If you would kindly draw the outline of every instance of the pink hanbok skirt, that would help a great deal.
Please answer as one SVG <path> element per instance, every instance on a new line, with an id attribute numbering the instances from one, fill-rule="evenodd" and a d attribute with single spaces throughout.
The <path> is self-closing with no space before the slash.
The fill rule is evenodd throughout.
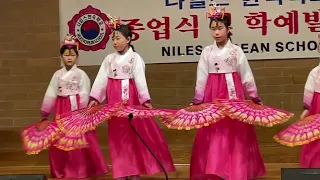
<path id="1" fill-rule="evenodd" d="M 220 178 L 227 180 L 243 180 L 254 179 L 263 176 L 266 172 L 264 164 L 259 149 L 254 126 L 235 120 L 229 118 L 225 118 L 219 122 L 210 126 L 199 129 L 196 134 L 192 151 L 190 176 L 192 180 L 220 180 Z M 205 91 L 204 102 L 211 102 L 217 99 L 227 99 L 229 98 L 227 86 L 225 78 L 225 74 L 209 74 Z M 245 96 L 239 73 L 233 73 L 233 78 L 238 99 L 245 99 Z"/>
<path id="2" fill-rule="evenodd" d="M 308 144 L 302 146 L 300 156 L 300 167 L 303 168 L 320 168 L 320 143 L 319 139 Z M 320 113 L 320 94 L 316 92 L 314 92 L 314 94 L 312 102 L 310 109 L 309 115 L 312 115 Z"/>
<path id="3" fill-rule="evenodd" d="M 151 175 L 162 172 L 160 167 L 154 158 L 135 133 L 130 127 L 128 118 L 114 118 L 108 121 L 108 134 L 109 148 L 111 157 L 113 176 L 115 178 L 131 176 L 144 174 Z M 162 164 L 167 172 L 175 171 L 172 158 L 169 151 L 168 146 L 162 133 L 160 128 L 153 119 L 133 119 L 132 124 Z M 122 102 L 122 91 L 121 80 L 109 78 L 107 88 L 107 102 L 111 103 Z M 138 94 L 134 80 L 130 78 L 129 83 L 129 98 L 128 105 L 140 105 L 138 98 Z"/>
<path id="4" fill-rule="evenodd" d="M 96 131 L 91 131 L 85 134 L 86 140 L 89 145 L 88 149 L 84 149 L 69 151 L 64 151 L 57 148 L 53 146 L 49 148 L 50 170 L 53 178 L 73 178 L 77 179 L 86 178 L 92 176 L 104 174 L 108 172 L 108 167 L 98 142 Z M 68 97 L 63 97 L 59 96 L 56 101 L 55 108 L 55 113 L 58 114 L 66 113 L 70 112 L 71 107 L 70 98 Z M 78 107 L 80 98 L 77 94 Z"/>

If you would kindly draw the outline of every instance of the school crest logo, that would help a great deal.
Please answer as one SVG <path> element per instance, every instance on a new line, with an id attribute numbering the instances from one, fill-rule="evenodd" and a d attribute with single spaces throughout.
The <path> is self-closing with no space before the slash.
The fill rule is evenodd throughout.
<path id="1" fill-rule="evenodd" d="M 110 37 L 111 30 L 105 26 L 105 21 L 109 20 L 106 14 L 102 13 L 100 10 L 93 7 L 90 5 L 84 9 L 80 10 L 79 13 L 74 15 L 72 19 L 68 23 L 69 33 L 75 35 L 79 43 L 79 49 L 86 51 L 96 51 L 100 50 L 105 49 Z"/>

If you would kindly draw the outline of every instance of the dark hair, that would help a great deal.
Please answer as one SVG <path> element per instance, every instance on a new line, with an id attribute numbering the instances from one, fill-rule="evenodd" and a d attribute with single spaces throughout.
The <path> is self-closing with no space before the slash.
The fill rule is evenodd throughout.
<path id="1" fill-rule="evenodd" d="M 60 49 L 60 55 L 63 55 L 66 50 L 74 50 L 77 56 L 78 56 L 78 51 L 76 46 L 67 45 L 63 45 Z"/>
<path id="2" fill-rule="evenodd" d="M 119 32 L 127 39 L 131 38 L 130 39 L 129 46 L 131 47 L 134 52 L 135 52 L 134 46 L 130 43 L 132 42 L 131 40 L 133 36 L 131 28 L 127 25 L 123 24 L 122 24 L 119 26 L 120 27 L 115 30 Z"/>
<path id="3" fill-rule="evenodd" d="M 223 23 L 226 27 L 228 29 L 231 25 L 231 21 L 229 16 L 231 15 L 225 14 L 224 15 L 222 19 L 221 18 L 219 19 L 214 18 L 210 18 L 209 28 L 211 29 L 211 26 L 213 22 L 219 23 L 217 22 L 219 22 Z M 227 36 L 231 41 L 231 37 L 232 33 L 229 31 L 227 35 Z"/>

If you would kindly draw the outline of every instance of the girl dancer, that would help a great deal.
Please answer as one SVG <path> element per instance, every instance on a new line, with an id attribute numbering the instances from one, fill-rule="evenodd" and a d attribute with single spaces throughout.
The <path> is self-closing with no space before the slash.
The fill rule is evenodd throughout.
<path id="1" fill-rule="evenodd" d="M 86 73 L 82 69 L 77 68 L 76 64 L 78 57 L 78 45 L 75 40 L 71 35 L 67 35 L 60 49 L 60 54 L 64 64 L 63 68 L 55 72 L 46 91 L 41 109 L 41 112 L 43 119 L 47 119 L 50 113 L 54 110 L 55 114 L 67 113 L 77 109 L 84 108 L 87 106 L 90 92 L 90 81 Z M 88 149 L 75 150 L 71 151 L 63 151 L 53 146 L 49 149 L 50 168 L 52 176 L 55 178 L 86 178 L 93 175 L 104 174 L 108 172 L 108 168 L 100 149 L 95 131 L 91 131 L 85 134 L 86 140 L 89 145 Z"/>
<path id="2" fill-rule="evenodd" d="M 311 115 L 318 114 L 320 113 L 320 67 L 320 63 L 318 66 L 311 70 L 308 77 L 305 85 L 303 101 L 304 103 L 304 109 L 305 109 L 301 115 L 301 119 Z M 320 168 L 320 141 L 318 140 L 302 146 L 300 157 L 300 166 L 303 168 Z M 318 51 L 320 54 L 320 33 L 318 33 L 319 44 L 318 45 Z"/>
<path id="3" fill-rule="evenodd" d="M 94 100 L 90 102 L 89 107 L 94 106 L 106 100 L 106 103 L 113 103 L 125 101 L 130 105 L 143 105 L 148 108 L 152 108 L 150 101 L 150 97 L 145 76 L 145 65 L 141 56 L 135 52 L 131 44 L 132 32 L 129 26 L 117 23 L 114 29 L 113 36 L 113 46 L 117 52 L 107 55 L 101 66 L 92 88 L 90 95 Z M 112 165 L 113 177 L 117 179 L 126 179 L 132 177 L 131 179 L 140 179 L 140 174 L 144 174 L 151 175 L 162 171 L 150 153 L 129 126 L 129 122 L 127 118 L 115 118 L 108 121 L 108 138 Z M 132 123 L 142 137 L 168 172 L 175 171 L 172 159 L 165 140 L 159 127 L 153 119 L 133 119 Z"/>
<path id="4" fill-rule="evenodd" d="M 191 161 L 191 180 L 197 179 L 202 180 L 210 179 L 217 180 L 221 179 L 230 180 L 244 180 L 256 178 L 265 174 L 265 169 L 257 141 L 254 126 L 235 120 L 226 118 L 221 121 L 208 127 L 201 128 L 197 131 L 193 147 Z M 231 36 L 230 27 L 231 24 L 230 15 L 225 13 L 225 9 L 218 9 L 212 6 L 207 15 L 210 19 L 209 27 L 211 31 L 211 35 L 215 41 L 212 45 L 205 47 L 201 55 L 198 65 L 197 71 L 196 92 L 193 104 L 212 102 L 216 99 L 245 99 L 245 91 L 255 104 L 262 102 L 258 96 L 255 81 L 250 67 L 246 57 L 241 48 L 231 43 L 230 36 Z"/>

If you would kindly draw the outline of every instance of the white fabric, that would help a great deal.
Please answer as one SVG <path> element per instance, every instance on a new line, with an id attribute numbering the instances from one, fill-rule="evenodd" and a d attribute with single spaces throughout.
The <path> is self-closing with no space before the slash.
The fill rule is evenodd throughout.
<path id="1" fill-rule="evenodd" d="M 257 89 L 251 68 L 245 55 L 241 48 L 239 46 L 235 45 L 229 41 L 222 49 L 219 49 L 215 43 L 212 45 L 205 47 L 202 52 L 198 63 L 197 72 L 196 88 L 195 89 L 196 92 L 195 99 L 202 101 L 203 100 L 205 88 L 207 83 L 207 79 L 210 73 L 215 74 L 230 74 L 225 76 L 227 81 L 229 94 L 234 91 L 235 92 L 233 78 L 231 82 L 231 75 L 234 72 L 238 72 L 241 78 L 241 81 L 244 88 L 249 97 L 254 98 L 258 97 Z M 236 92 L 230 95 L 232 98 L 236 97 Z"/>
<path id="2" fill-rule="evenodd" d="M 58 96 L 66 97 L 70 97 L 71 109 L 74 110 L 86 107 L 88 103 L 89 98 L 90 86 L 90 80 L 86 73 L 75 65 L 68 71 L 68 70 L 64 67 L 54 73 L 49 84 L 46 92 L 44 98 L 41 109 L 42 112 L 51 113 L 55 105 Z M 80 107 L 78 107 L 76 96 L 78 93 L 80 97 Z"/>
<path id="3" fill-rule="evenodd" d="M 226 72 L 225 77 L 227 83 L 227 87 L 229 96 L 229 99 L 237 99 L 237 97 L 235 87 L 233 78 L 232 73 L 227 73 Z"/>
<path id="4" fill-rule="evenodd" d="M 129 79 L 123 79 L 125 80 L 121 80 L 122 90 L 122 100 L 125 101 L 129 100 Z"/>
<path id="5" fill-rule="evenodd" d="M 69 96 L 69 97 L 71 105 L 71 111 L 74 111 L 78 109 L 77 100 L 76 96 L 74 95 L 73 95 Z"/>
<path id="6" fill-rule="evenodd" d="M 106 98 L 106 89 L 108 81 L 108 78 L 123 80 L 128 80 L 128 81 L 122 81 L 122 87 L 124 88 L 126 84 L 129 88 L 129 79 L 134 79 L 135 84 L 139 95 L 139 102 L 143 103 L 148 100 L 150 100 L 150 97 L 145 76 L 145 64 L 141 56 L 135 52 L 130 48 L 126 53 L 122 55 L 117 52 L 108 55 L 105 59 L 101 66 L 97 76 L 91 90 L 90 96 L 94 98 L 100 102 L 104 101 Z M 129 98 L 129 89 L 128 90 L 127 96 L 122 93 L 122 98 Z"/>
<path id="7" fill-rule="evenodd" d="M 320 79 L 319 75 L 320 75 L 319 71 L 319 67 L 320 65 L 318 65 L 318 66 L 312 69 L 309 74 L 307 80 L 305 84 L 304 91 L 303 101 L 305 105 L 311 106 L 311 103 L 313 99 L 314 93 L 315 92 L 319 92 L 320 94 Z"/>

